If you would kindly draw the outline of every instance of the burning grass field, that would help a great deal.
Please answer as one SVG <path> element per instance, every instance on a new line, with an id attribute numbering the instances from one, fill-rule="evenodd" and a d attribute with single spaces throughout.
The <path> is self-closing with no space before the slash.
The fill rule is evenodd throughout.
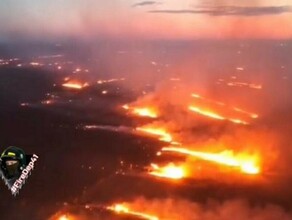
<path id="1" fill-rule="evenodd" d="M 46 219 L 50 220 L 133 219 L 158 220 L 229 219 L 291 219 L 292 198 L 290 162 L 291 158 L 291 111 L 289 87 L 291 79 L 271 82 L 267 80 L 257 81 L 245 79 L 239 83 L 241 75 L 229 77 L 232 84 L 225 78 L 213 77 L 207 82 L 190 82 L 187 76 L 166 76 L 160 83 L 144 80 L 137 86 L 129 75 L 107 77 L 91 74 L 91 69 L 70 61 L 63 55 L 58 55 L 26 61 L 19 59 L 3 60 L 3 65 L 0 69 L 0 116 L 1 146 L 16 145 L 39 155 L 40 159 L 36 169 L 19 196 L 13 199 L 5 188 L 1 188 L 1 210 L 20 210 L 16 212 L 3 214 L 3 219 Z M 235 71 L 246 71 L 241 67 L 236 67 Z M 164 65 L 157 61 L 155 67 Z"/>

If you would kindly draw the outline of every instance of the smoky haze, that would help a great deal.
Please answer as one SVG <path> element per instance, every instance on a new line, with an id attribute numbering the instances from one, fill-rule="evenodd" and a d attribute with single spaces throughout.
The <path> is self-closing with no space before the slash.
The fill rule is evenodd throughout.
<path id="1" fill-rule="evenodd" d="M 291 41 L 272 41 L 268 40 L 258 41 L 251 40 L 239 41 L 222 41 L 197 41 L 159 41 L 117 42 L 105 41 L 93 43 L 77 44 L 72 49 L 70 45 L 64 45 L 57 50 L 91 70 L 89 74 L 67 74 L 76 79 L 81 79 L 90 83 L 95 83 L 98 79 L 125 78 L 122 85 L 129 90 L 139 91 L 147 88 L 147 94 L 135 93 L 136 99 L 129 105 L 146 106 L 155 106 L 159 109 L 162 116 L 147 125 L 157 127 L 166 127 L 173 135 L 175 140 L 181 141 L 191 149 L 204 151 L 219 152 L 229 148 L 237 152 L 258 153 L 261 157 L 261 165 L 265 181 L 275 186 L 274 195 L 276 199 L 261 195 L 257 198 L 250 198 L 254 191 L 250 191 L 246 194 L 239 189 L 235 199 L 227 196 L 233 189 L 223 189 L 215 196 L 209 194 L 205 196 L 212 202 L 200 201 L 193 201 L 193 199 L 171 198 L 163 199 L 159 191 L 154 190 L 149 198 L 137 198 L 134 192 L 126 196 L 126 183 L 120 183 L 121 189 L 112 185 L 104 185 L 99 183 L 90 187 L 89 192 L 77 197 L 77 201 L 86 202 L 100 202 L 104 198 L 107 202 L 118 196 L 120 200 L 125 197 L 130 207 L 140 210 L 158 214 L 163 219 L 167 219 L 169 213 L 173 219 L 183 218 L 193 220 L 194 216 L 201 219 L 227 219 L 235 214 L 240 220 L 249 218 L 257 220 L 266 219 L 291 219 L 290 204 L 285 195 L 289 190 L 289 185 L 292 175 L 290 167 L 291 155 L 291 126 L 288 122 L 292 119 L 291 78 L 289 56 L 292 49 Z M 239 126 L 227 123 L 208 121 L 193 114 L 187 113 L 187 104 L 193 103 L 194 99 L 190 97 L 190 93 L 198 93 L 204 97 L 224 103 L 229 106 L 235 106 L 256 113 L 260 116 L 246 126 Z M 137 194 L 143 194 L 146 186 L 137 181 L 137 185 L 142 185 Z M 234 179 L 226 178 L 221 179 L 227 184 L 232 184 Z M 186 158 L 185 162 L 194 167 L 192 158 Z M 119 133 L 120 126 L 109 128 Z M 77 216 L 91 219 L 87 215 L 81 213 Z M 248 83 L 237 86 L 234 82 Z M 260 85 L 260 87 L 249 87 L 250 84 Z M 217 176 L 211 176 L 210 179 L 216 180 Z M 111 188 L 117 188 L 113 193 Z M 101 195 L 102 199 L 96 199 Z M 102 129 L 101 125 L 96 127 Z"/>
<path id="2" fill-rule="evenodd" d="M 290 111 L 292 104 L 291 90 L 290 86 L 291 76 L 289 71 L 292 67 L 289 58 L 292 48 L 290 41 L 271 41 L 267 40 L 259 41 L 248 40 L 220 41 L 203 40 L 193 41 L 115 41 L 107 40 L 92 42 L 81 42 L 76 40 L 71 43 L 66 42 L 62 44 L 44 44 L 33 47 L 19 44 L 13 47 L 2 46 L 9 49 L 1 53 L 12 54 L 19 53 L 17 48 L 21 48 L 20 57 L 40 56 L 48 53 L 53 54 L 63 54 L 71 60 L 78 62 L 80 66 L 85 66 L 90 69 L 89 73 L 70 75 L 76 79 L 80 79 L 90 82 L 95 82 L 101 78 L 111 78 L 116 77 L 125 78 L 124 87 L 140 89 L 148 84 L 153 92 L 137 100 L 138 103 L 150 102 L 163 107 L 167 113 L 165 117 L 174 121 L 173 129 L 182 133 L 198 123 L 192 117 L 168 108 L 168 105 L 181 107 L 190 101 L 189 94 L 193 92 L 202 94 L 207 97 L 221 101 L 231 106 L 246 108 L 250 111 L 259 113 L 260 117 L 251 127 L 234 129 L 227 126 L 225 134 L 219 127 L 210 126 L 210 130 L 215 130 L 216 139 L 226 141 L 231 145 L 248 145 L 248 139 L 254 139 L 258 141 L 250 146 L 259 145 L 263 154 L 272 154 L 272 158 L 276 157 L 280 161 L 276 165 L 286 164 L 286 172 L 290 172 L 288 163 L 290 149 L 289 144 L 291 140 L 289 133 L 289 126 L 287 122 L 291 117 Z M 197 146 L 217 143 L 207 133 L 197 136 L 187 135 L 186 140 L 198 142 Z M 247 87 L 241 87 L 227 86 L 231 82 L 240 82 L 261 85 L 262 89 L 254 89 Z M 237 144 L 238 138 L 246 144 Z M 254 134 L 263 137 L 254 138 Z M 180 79 L 176 82 L 170 79 Z"/>

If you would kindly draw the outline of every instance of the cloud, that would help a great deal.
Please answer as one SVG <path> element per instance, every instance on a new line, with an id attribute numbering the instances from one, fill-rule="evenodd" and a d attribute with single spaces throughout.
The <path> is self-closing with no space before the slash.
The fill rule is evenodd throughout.
<path id="1" fill-rule="evenodd" d="M 292 13 L 292 7 L 287 5 L 285 6 L 280 6 L 258 7 L 245 7 L 231 6 L 227 6 L 203 8 L 192 10 L 153 10 L 147 11 L 150 13 L 155 13 L 176 14 L 207 14 L 211 16 L 254 16 L 273 15 L 285 13 Z"/>
<path id="2" fill-rule="evenodd" d="M 132 5 L 132 7 L 134 7 L 147 6 L 157 4 L 157 2 L 155 1 L 141 1 L 143 2 L 139 2 Z"/>

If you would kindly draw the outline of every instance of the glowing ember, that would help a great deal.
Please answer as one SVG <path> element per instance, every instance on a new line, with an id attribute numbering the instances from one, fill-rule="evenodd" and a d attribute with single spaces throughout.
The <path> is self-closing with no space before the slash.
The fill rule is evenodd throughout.
<path id="1" fill-rule="evenodd" d="M 164 167 L 160 167 L 156 164 L 151 164 L 151 166 L 153 170 L 149 174 L 160 177 L 168 178 L 173 179 L 180 179 L 184 177 L 185 177 L 185 170 L 181 167 L 176 166 L 172 163 L 171 163 Z"/>
<path id="2" fill-rule="evenodd" d="M 159 128 L 145 128 L 139 127 L 135 129 L 138 131 L 140 131 L 145 132 L 149 134 L 156 135 L 154 136 L 158 136 L 160 137 L 159 140 L 167 142 L 171 142 L 172 140 L 172 136 L 163 129 Z"/>
<path id="3" fill-rule="evenodd" d="M 175 145 L 179 146 L 183 144 L 182 143 L 174 141 L 173 142 L 172 140 L 171 145 Z"/>
<path id="4" fill-rule="evenodd" d="M 63 215 L 59 217 L 58 220 L 70 220 L 70 219 L 67 215 Z"/>
<path id="5" fill-rule="evenodd" d="M 196 98 L 200 98 L 202 97 L 198 94 L 192 93 L 194 94 L 191 94 L 192 97 Z"/>
<path id="6" fill-rule="evenodd" d="M 244 82 L 227 82 L 226 84 L 227 86 L 236 87 L 248 87 L 254 89 L 262 89 L 262 85 L 258 84 L 255 84 L 251 83 L 251 84 Z"/>
<path id="7" fill-rule="evenodd" d="M 208 102 L 217 104 L 218 105 L 223 106 L 227 105 L 225 103 L 209 99 L 202 96 L 198 94 L 192 93 L 191 96 L 198 99 L 201 99 Z"/>
<path id="8" fill-rule="evenodd" d="M 29 103 L 22 103 L 19 105 L 24 106 L 29 106 Z"/>
<path id="9" fill-rule="evenodd" d="M 250 156 L 245 155 L 243 156 L 235 156 L 232 151 L 227 150 L 219 153 L 208 153 L 196 151 L 189 150 L 184 148 L 166 147 L 162 149 L 162 151 L 166 151 L 179 153 L 184 154 L 191 156 L 197 157 L 201 159 L 214 162 L 220 164 L 233 167 L 238 167 L 243 173 L 250 174 L 256 174 L 260 173 L 260 168 L 256 165 L 257 163 L 257 158 Z"/>
<path id="10" fill-rule="evenodd" d="M 215 119 L 221 120 L 225 120 L 225 118 L 223 116 L 219 115 L 216 113 L 206 110 L 204 110 L 194 106 L 189 106 L 189 110 L 190 110 L 197 113 L 202 115 L 205 116 Z"/>
<path id="11" fill-rule="evenodd" d="M 126 104 L 122 106 L 123 109 L 128 110 L 130 109 L 129 105 Z"/>
<path id="12" fill-rule="evenodd" d="M 249 87 L 255 89 L 262 89 L 262 85 L 258 84 L 250 84 Z"/>
<path id="13" fill-rule="evenodd" d="M 68 82 L 61 85 L 64 87 L 74 89 L 81 89 L 89 85 L 87 84 L 89 83 L 84 83 L 84 84 L 76 82 Z"/>
<path id="14" fill-rule="evenodd" d="M 40 66 L 41 64 L 37 62 L 31 62 L 30 65 L 35 66 Z"/>
<path id="15" fill-rule="evenodd" d="M 256 114 L 252 114 L 251 117 L 255 119 L 256 118 L 258 118 L 258 115 Z"/>
<path id="16" fill-rule="evenodd" d="M 258 118 L 258 115 L 254 113 L 251 113 L 236 107 L 235 107 L 232 109 L 238 112 L 242 112 L 241 113 L 249 115 L 250 117 L 255 119 Z"/>
<path id="17" fill-rule="evenodd" d="M 133 216 L 144 219 L 149 220 L 159 220 L 159 218 L 155 216 L 147 214 L 144 213 L 131 210 L 130 208 L 122 204 L 116 204 L 112 206 L 108 206 L 107 209 L 113 211 L 118 214 L 132 215 Z"/>
<path id="18" fill-rule="evenodd" d="M 42 104 L 47 105 L 53 104 L 54 101 L 52 100 L 45 100 L 41 102 Z"/>
<path id="19" fill-rule="evenodd" d="M 234 123 L 239 124 L 248 125 L 248 123 L 242 120 L 238 119 L 227 119 L 230 121 Z"/>
<path id="20" fill-rule="evenodd" d="M 101 84 L 114 82 L 119 81 L 123 81 L 126 79 L 124 78 L 118 78 L 116 79 L 103 80 L 99 80 L 98 79 L 97 84 Z"/>
<path id="21" fill-rule="evenodd" d="M 159 150 L 156 154 L 157 156 L 161 156 L 162 154 Z"/>
<path id="22" fill-rule="evenodd" d="M 241 71 L 245 70 L 244 69 L 243 67 L 236 67 L 236 70 Z"/>
<path id="23" fill-rule="evenodd" d="M 182 79 L 178 78 L 170 78 L 170 81 L 180 81 Z"/>
<path id="24" fill-rule="evenodd" d="M 67 83 L 63 84 L 64 87 L 78 89 L 82 89 L 82 85 L 81 84 L 73 83 Z"/>

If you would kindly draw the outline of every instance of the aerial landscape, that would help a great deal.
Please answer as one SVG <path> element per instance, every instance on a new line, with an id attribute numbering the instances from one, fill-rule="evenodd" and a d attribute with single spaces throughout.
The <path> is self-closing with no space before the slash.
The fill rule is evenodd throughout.
<path id="1" fill-rule="evenodd" d="M 292 1 L 217 1 L 188 0 L 152 1 L 92 1 L 65 0 L 58 2 L 26 0 L 0 1 L 0 152 L 9 146 L 18 146 L 28 153 L 38 155 L 36 166 L 18 196 L 13 196 L 3 182 L 0 188 L 0 219 L 65 220 L 118 220 L 122 219 L 141 220 L 225 220 L 234 219 L 265 220 L 292 219 L 292 172 L 291 168 L 292 152 L 292 64 L 290 55 L 292 51 Z"/>

